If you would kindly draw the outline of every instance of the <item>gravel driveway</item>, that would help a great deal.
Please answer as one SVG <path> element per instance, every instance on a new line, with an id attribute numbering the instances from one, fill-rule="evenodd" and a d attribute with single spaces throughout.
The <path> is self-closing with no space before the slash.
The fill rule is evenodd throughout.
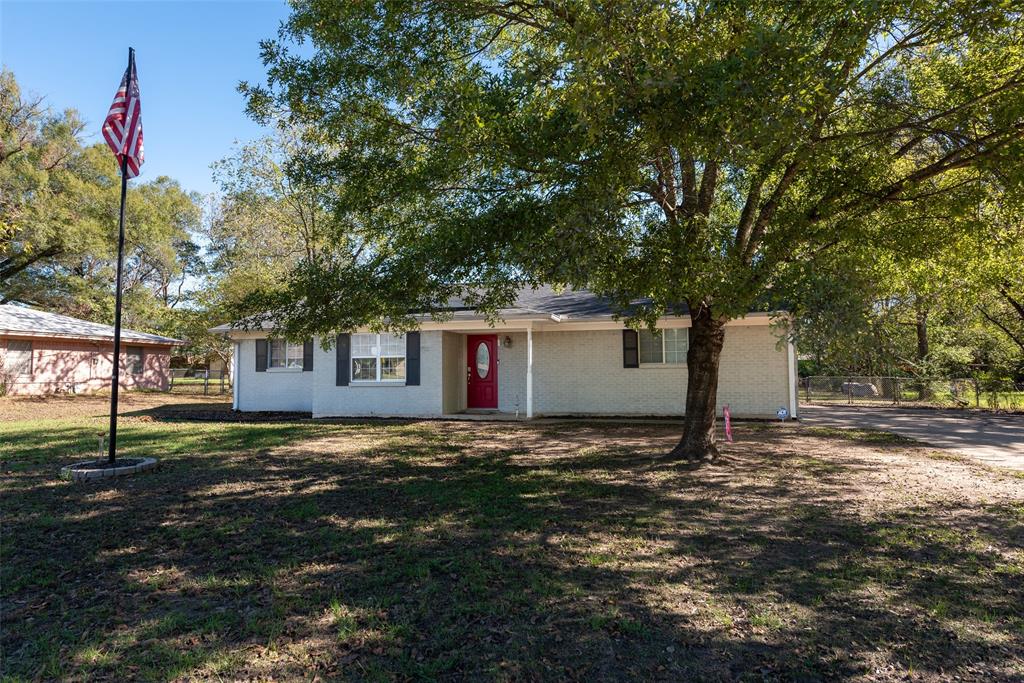
<path id="1" fill-rule="evenodd" d="M 933 446 L 970 456 L 985 464 L 1024 470 L 1024 414 L 1009 415 L 949 410 L 846 406 L 800 405 L 801 421 L 811 426 L 882 430 L 915 439 Z"/>

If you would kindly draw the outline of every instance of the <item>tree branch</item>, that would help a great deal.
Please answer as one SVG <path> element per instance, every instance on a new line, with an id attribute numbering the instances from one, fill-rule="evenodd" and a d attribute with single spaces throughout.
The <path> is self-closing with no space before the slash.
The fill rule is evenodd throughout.
<path id="1" fill-rule="evenodd" d="M 61 247 L 55 245 L 35 253 L 27 258 L 23 252 L 20 257 L 14 256 L 9 258 L 0 263 L 0 283 L 7 280 L 41 260 L 55 256 L 61 252 Z"/>
<path id="2" fill-rule="evenodd" d="M 1024 351 L 1024 339 L 1015 334 L 1002 323 L 990 314 L 988 312 L 984 307 L 980 306 L 977 308 L 981 314 L 990 322 L 1003 332 Z"/>
<path id="3" fill-rule="evenodd" d="M 1011 305 L 1018 314 L 1022 321 L 1024 321 L 1024 302 L 1018 300 L 1010 295 L 1008 289 L 1004 286 L 999 286 L 999 294 Z"/>

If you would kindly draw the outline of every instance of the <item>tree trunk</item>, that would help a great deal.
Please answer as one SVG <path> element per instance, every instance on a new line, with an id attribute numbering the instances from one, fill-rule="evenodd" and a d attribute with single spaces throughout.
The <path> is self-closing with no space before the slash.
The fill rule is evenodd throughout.
<path id="1" fill-rule="evenodd" d="M 916 313 L 916 318 L 915 323 L 917 342 L 917 360 L 922 364 L 926 361 L 929 354 L 928 327 L 928 311 L 919 308 Z"/>
<path id="2" fill-rule="evenodd" d="M 916 307 L 916 312 L 915 325 L 917 341 L 917 359 L 919 367 L 923 367 L 927 360 L 929 355 L 928 328 L 928 311 L 918 303 Z M 930 397 L 931 392 L 927 381 L 922 381 L 919 386 L 919 396 L 920 400 L 925 400 Z"/>
<path id="3" fill-rule="evenodd" d="M 724 340 L 724 320 L 714 317 L 705 306 L 697 315 L 693 316 L 687 359 L 688 379 L 683 434 L 679 443 L 669 454 L 669 458 L 693 461 L 714 458 L 718 454 L 715 437 L 717 392 L 721 351 Z"/>

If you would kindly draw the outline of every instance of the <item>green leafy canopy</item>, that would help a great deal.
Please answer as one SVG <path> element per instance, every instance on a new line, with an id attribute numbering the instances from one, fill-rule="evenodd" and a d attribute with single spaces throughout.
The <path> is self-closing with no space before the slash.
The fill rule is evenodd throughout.
<path id="1" fill-rule="evenodd" d="M 303 130 L 306 144 L 285 165 L 290 176 L 324 191 L 326 250 L 299 262 L 281 287 L 249 297 L 237 312 L 274 316 L 290 337 L 330 333 L 359 324 L 409 326 L 409 310 L 432 310 L 454 293 L 469 297 L 495 316 L 520 282 L 588 287 L 622 305 L 640 296 L 653 301 L 640 315 L 649 319 L 680 301 L 721 321 L 742 315 L 770 294 L 777 302 L 794 296 L 792 271 L 828 252 L 853 245 L 891 252 L 939 250 L 951 231 L 971 231 L 973 210 L 987 194 L 1020 192 L 1024 146 L 1024 25 L 1019 8 L 1007 0 L 708 1 L 550 2 L 297 0 L 278 38 L 262 45 L 269 78 L 265 85 L 241 84 L 252 116 Z"/>

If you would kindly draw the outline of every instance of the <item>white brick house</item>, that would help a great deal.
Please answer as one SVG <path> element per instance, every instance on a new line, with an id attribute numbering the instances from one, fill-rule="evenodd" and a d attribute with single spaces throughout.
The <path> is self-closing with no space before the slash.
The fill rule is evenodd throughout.
<path id="1" fill-rule="evenodd" d="M 657 332 L 627 330 L 604 301 L 585 291 L 558 294 L 546 288 L 523 291 L 515 307 L 502 312 L 503 321 L 491 328 L 473 309 L 457 309 L 449 321 L 422 320 L 420 331 L 399 337 L 373 334 L 363 330 L 337 336 L 326 350 L 317 338 L 298 345 L 273 339 L 273 329 L 243 330 L 229 325 L 213 328 L 234 340 L 234 408 L 243 411 L 304 411 L 316 416 L 393 416 L 432 417 L 478 412 L 496 412 L 524 417 L 570 415 L 681 415 L 685 406 L 689 316 L 666 317 L 660 321 Z M 796 416 L 796 360 L 792 345 L 782 342 L 770 326 L 771 314 L 753 313 L 727 325 L 720 369 L 718 409 L 727 404 L 736 417 L 774 417 L 781 406 Z"/>

